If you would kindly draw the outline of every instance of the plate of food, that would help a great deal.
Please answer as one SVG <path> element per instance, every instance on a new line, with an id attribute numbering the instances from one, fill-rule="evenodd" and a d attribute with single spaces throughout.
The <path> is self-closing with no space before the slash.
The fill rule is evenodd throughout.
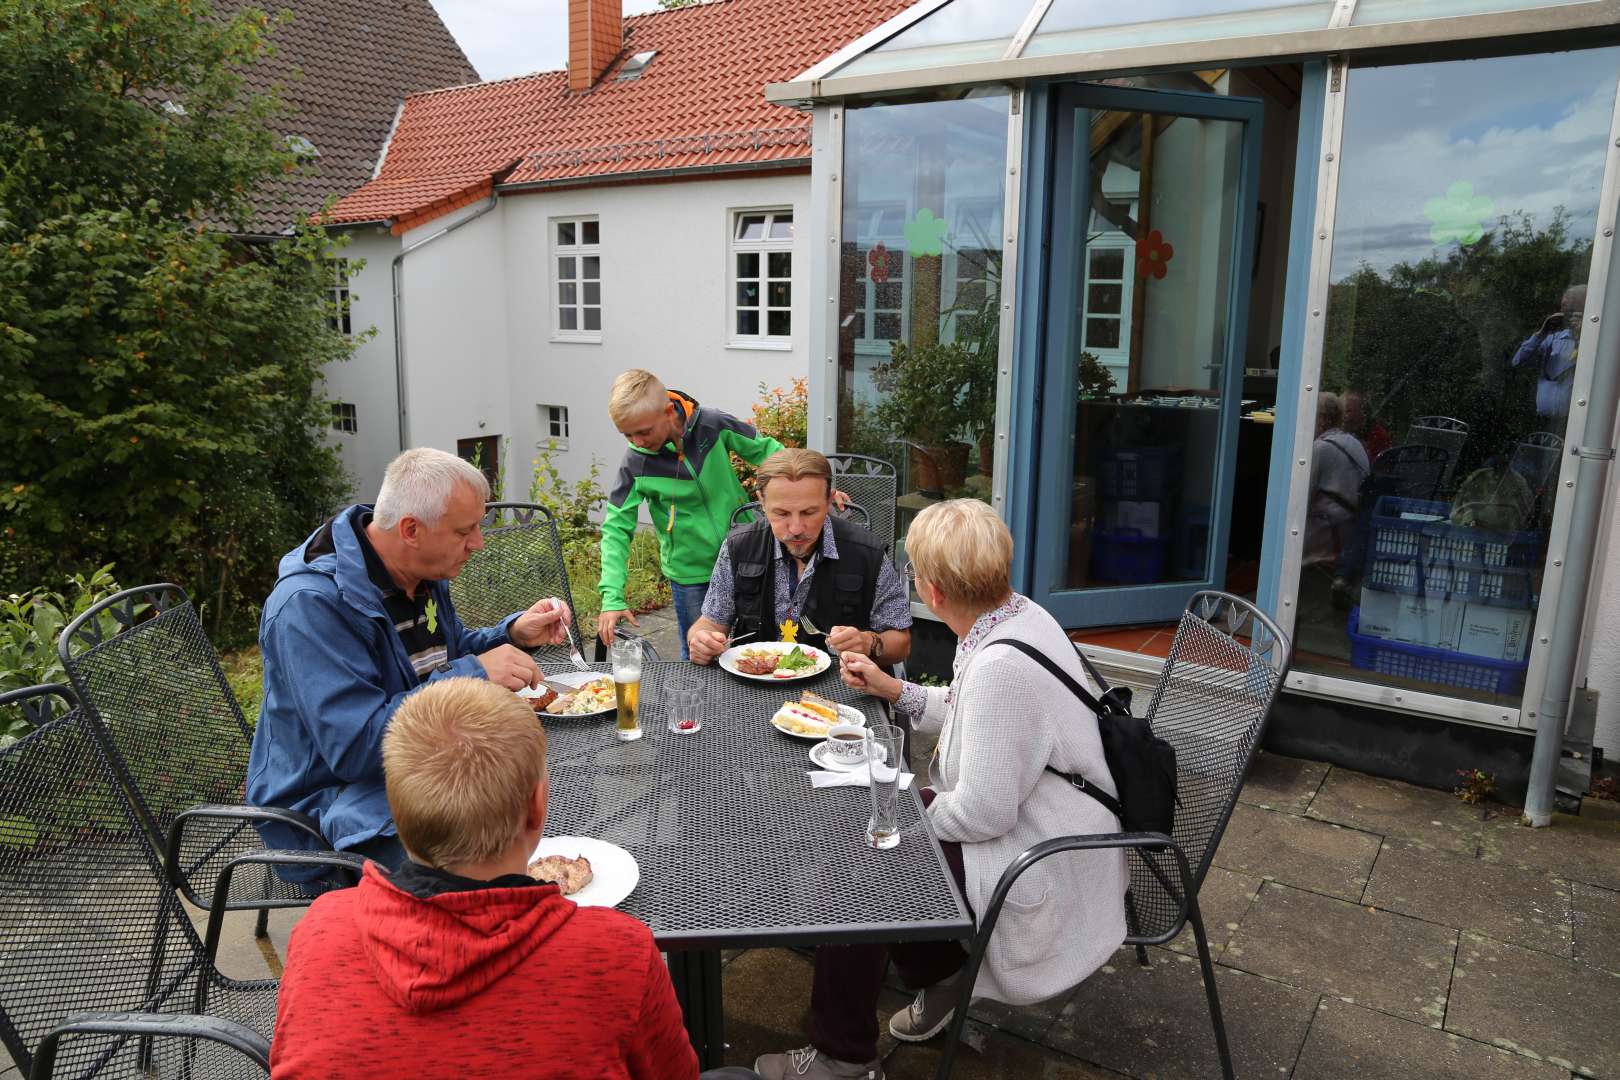
<path id="1" fill-rule="evenodd" d="M 719 656 L 719 666 L 735 675 L 759 681 L 783 681 L 809 678 L 824 672 L 831 664 L 831 656 L 825 651 L 813 647 L 787 642 L 764 642 L 734 646 Z"/>
<path id="2" fill-rule="evenodd" d="M 771 725 L 783 733 L 796 738 L 815 740 L 825 739 L 831 728 L 841 724 L 865 726 L 866 717 L 859 709 L 834 702 L 811 691 L 805 691 L 799 701 L 786 701 L 770 719 Z"/>
<path id="3" fill-rule="evenodd" d="M 551 687 L 525 688 L 516 692 L 528 701 L 537 713 L 566 718 L 594 718 L 615 711 L 617 707 L 614 685 L 611 676 L 591 671 L 576 671 L 547 676 L 546 681 Z M 561 690 L 552 687 L 569 688 Z"/>
<path id="4" fill-rule="evenodd" d="M 563 836 L 542 838 L 529 862 L 528 873 L 532 879 L 556 883 L 563 894 L 580 906 L 615 907 L 631 894 L 639 881 L 639 868 L 632 854 L 617 845 L 592 838 Z"/>

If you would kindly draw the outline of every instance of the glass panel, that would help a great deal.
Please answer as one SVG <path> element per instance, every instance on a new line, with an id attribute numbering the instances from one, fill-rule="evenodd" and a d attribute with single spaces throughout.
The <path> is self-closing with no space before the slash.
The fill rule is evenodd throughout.
<path id="1" fill-rule="evenodd" d="M 1179 43 L 1326 28 L 1333 5 L 1329 2 L 1301 2 L 1297 0 L 1144 0 L 1125 6 L 1109 0 L 1056 0 L 1021 54 L 1026 57 Z"/>
<path id="2" fill-rule="evenodd" d="M 757 309 L 738 309 L 737 314 L 737 334 L 745 336 L 757 336 L 759 332 L 759 313 Z"/>
<path id="3" fill-rule="evenodd" d="M 770 336 L 785 337 L 790 336 L 791 330 L 790 322 L 791 322 L 790 312 L 786 311 L 772 310 L 768 312 L 768 332 Z"/>
<path id="4" fill-rule="evenodd" d="M 1003 196 L 1007 164 L 1008 98 L 996 96 L 850 108 L 845 113 L 842 240 L 839 263 L 838 411 L 837 450 L 871 455 L 893 463 L 900 473 L 899 532 L 917 511 L 947 495 L 990 499 L 1000 324 Z"/>
<path id="5" fill-rule="evenodd" d="M 738 307 L 758 307 L 760 300 L 760 290 L 758 281 L 738 281 L 736 288 L 736 302 Z"/>
<path id="6" fill-rule="evenodd" d="M 1091 277 L 1098 279 L 1124 279 L 1124 249 L 1120 248 L 1091 249 L 1088 254 Z"/>
<path id="7" fill-rule="evenodd" d="M 764 238 L 765 232 L 765 215 L 742 215 L 739 220 L 737 239 L 742 240 L 759 240 Z"/>
<path id="8" fill-rule="evenodd" d="M 1120 344 L 1120 320 L 1116 319 L 1087 317 L 1085 339 L 1088 347 L 1100 349 L 1118 349 Z"/>
<path id="9" fill-rule="evenodd" d="M 1581 353 L 1581 324 L 1620 50 L 1610 49 L 1353 70 L 1349 77 L 1335 236 L 1295 632 L 1295 668 L 1382 684 L 1514 705 L 1521 694 L 1555 500 L 1572 383 Z"/>
<path id="10" fill-rule="evenodd" d="M 1541 0 L 1534 2 L 1527 0 L 1360 0 L 1351 21 L 1352 25 L 1376 24 L 1441 18 L 1477 14 L 1561 6 L 1579 0 Z"/>
<path id="11" fill-rule="evenodd" d="M 891 70 L 910 70 L 947 64 L 1000 59 L 1031 8 L 1029 0 L 953 0 L 838 70 L 837 75 L 865 74 Z"/>
<path id="12" fill-rule="evenodd" d="M 737 253 L 737 278 L 759 278 L 760 255 L 756 252 Z"/>
<path id="13" fill-rule="evenodd" d="M 599 221 L 589 220 L 581 223 L 582 243 L 588 245 L 596 245 L 600 243 L 599 228 Z"/>
<path id="14" fill-rule="evenodd" d="M 583 309 L 584 330 L 589 331 L 600 331 L 601 327 L 601 316 L 600 309 L 596 307 L 588 307 Z"/>
<path id="15" fill-rule="evenodd" d="M 599 305 L 601 301 L 601 286 L 599 281 L 585 281 L 582 287 L 582 296 L 584 304 Z"/>
<path id="16" fill-rule="evenodd" d="M 572 282 L 560 282 L 559 287 L 559 304 L 571 306 L 578 302 L 577 285 Z"/>
<path id="17" fill-rule="evenodd" d="M 557 275 L 560 280 L 572 280 L 576 278 L 577 259 L 573 257 L 559 257 L 557 261 Z"/>
<path id="18" fill-rule="evenodd" d="M 1107 313 L 1116 314 L 1120 312 L 1123 293 L 1123 285 L 1111 284 L 1091 284 L 1087 291 L 1087 310 L 1091 313 Z"/>
<path id="19" fill-rule="evenodd" d="M 791 278 L 791 267 L 792 257 L 790 252 L 773 252 L 768 255 L 768 264 L 769 276 L 775 278 Z"/>
<path id="20" fill-rule="evenodd" d="M 600 279 L 600 256 L 586 256 L 581 259 L 582 267 L 582 278 L 589 280 Z"/>
<path id="21" fill-rule="evenodd" d="M 773 217 L 770 229 L 770 238 L 791 240 L 794 236 L 794 225 L 792 213 L 778 213 Z"/>
<path id="22" fill-rule="evenodd" d="M 559 308 L 559 329 L 567 331 L 578 329 L 577 309 L 571 306 Z"/>
<path id="23" fill-rule="evenodd" d="M 790 283 L 784 282 L 772 282 L 769 287 L 768 294 L 768 303 L 775 307 L 791 307 L 790 292 Z"/>
<path id="24" fill-rule="evenodd" d="M 557 243 L 561 246 L 574 246 L 576 242 L 576 224 L 571 221 L 557 222 Z"/>

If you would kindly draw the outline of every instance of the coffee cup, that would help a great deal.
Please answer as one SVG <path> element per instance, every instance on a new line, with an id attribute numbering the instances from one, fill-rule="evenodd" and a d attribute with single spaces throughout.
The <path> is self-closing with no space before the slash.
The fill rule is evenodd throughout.
<path id="1" fill-rule="evenodd" d="M 826 738 L 827 753 L 840 763 L 853 764 L 863 761 L 866 756 L 865 731 L 860 725 L 840 724 L 831 728 Z"/>

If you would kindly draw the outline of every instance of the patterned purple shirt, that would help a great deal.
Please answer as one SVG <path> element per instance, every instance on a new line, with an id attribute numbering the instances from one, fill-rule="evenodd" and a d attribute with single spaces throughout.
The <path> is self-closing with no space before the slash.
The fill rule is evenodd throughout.
<path id="1" fill-rule="evenodd" d="M 980 615 L 964 637 L 960 640 L 953 664 L 953 678 L 946 696 L 947 705 L 953 701 L 956 687 L 967 662 L 989 632 L 1003 621 L 1020 613 L 1030 605 L 1028 598 L 1013 592 L 1004 603 Z M 918 684 L 905 681 L 896 704 L 897 709 L 911 716 L 921 716 L 926 708 L 926 689 Z"/>

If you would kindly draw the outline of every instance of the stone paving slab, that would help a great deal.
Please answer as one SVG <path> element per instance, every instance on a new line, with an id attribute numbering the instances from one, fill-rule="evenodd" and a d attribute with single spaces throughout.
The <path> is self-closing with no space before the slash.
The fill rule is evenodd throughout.
<path id="1" fill-rule="evenodd" d="M 1579 883 L 1573 885 L 1574 925 L 1574 957 L 1584 963 L 1620 974 L 1620 892 Z"/>
<path id="2" fill-rule="evenodd" d="M 1519 810 L 1493 804 L 1483 828 L 1480 853 L 1483 860 L 1549 871 L 1563 878 L 1620 890 L 1620 822 L 1590 820 L 1556 813 L 1550 827 L 1532 829 L 1519 824 Z"/>
<path id="3" fill-rule="evenodd" d="M 1572 953 L 1571 884 L 1542 871 L 1461 858 L 1406 841 L 1385 841 L 1363 903 L 1568 958 Z"/>
<path id="4" fill-rule="evenodd" d="M 1480 1041 L 1539 1057 L 1589 1076 L 1620 1077 L 1620 977 L 1587 965 L 1466 933 L 1462 938 L 1445 1025 L 1447 1029 Z"/>
<path id="5" fill-rule="evenodd" d="M 952 1064 L 951 1080 L 1034 1080 L 1117 1080 L 1122 1074 L 1080 1060 L 1045 1046 L 988 1029 L 970 1019 Z M 924 1044 L 895 1044 L 883 1059 L 886 1080 L 936 1080 L 944 1042 L 942 1037 Z"/>
<path id="6" fill-rule="evenodd" d="M 1307 810 L 1308 816 L 1382 835 L 1412 840 L 1471 857 L 1476 855 L 1485 815 L 1483 808 L 1465 804 L 1452 794 L 1413 786 L 1335 767 L 1330 771 Z"/>
<path id="7" fill-rule="evenodd" d="M 1079 1058 L 1140 1077 L 1173 1078 L 1206 1078 L 1220 1075 L 1214 1035 L 1197 960 L 1158 948 L 1149 948 L 1151 968 L 1141 968 L 1131 949 L 1123 949 L 1082 984 L 1047 1037 L 1049 1045 Z M 1291 1070 L 1317 1002 L 1317 995 L 1218 965 L 1216 982 L 1237 1075 L 1244 1077 L 1285 1076 Z"/>
<path id="8" fill-rule="evenodd" d="M 1331 767 L 1325 763 L 1298 759 L 1261 751 L 1256 754 L 1239 795 L 1239 802 L 1297 814 L 1305 812 Z"/>
<path id="9" fill-rule="evenodd" d="M 1322 999 L 1293 1075 L 1294 1080 L 1382 1080 L 1386 1078 L 1422 1077 L 1426 1080 L 1568 1080 L 1569 1070 L 1431 1028 L 1331 998 Z"/>
<path id="10" fill-rule="evenodd" d="M 1360 900 L 1381 844 L 1377 836 L 1325 822 L 1240 804 L 1234 810 L 1214 859 L 1215 865 L 1352 901 Z"/>
<path id="11" fill-rule="evenodd" d="M 1047 1034 L 1076 992 L 1076 987 L 1047 1001 L 1023 1006 L 1011 1006 L 1003 1003 L 986 1000 L 975 1002 L 970 1010 L 970 1020 L 977 1020 L 1000 1029 L 1037 1042 L 1044 1041 Z"/>
<path id="12" fill-rule="evenodd" d="M 1227 944 L 1251 906 L 1262 885 L 1262 879 L 1257 875 L 1235 872 L 1212 864 L 1199 891 L 1199 903 L 1212 959 L 1219 960 Z M 1196 956 L 1196 942 L 1192 929 L 1189 925 L 1165 947 L 1181 953 Z"/>
<path id="13" fill-rule="evenodd" d="M 1439 1026 L 1444 1017 L 1457 931 L 1400 915 L 1376 910 L 1268 882 L 1226 950 L 1222 962 L 1305 989 L 1329 994 L 1417 1022 Z"/>

